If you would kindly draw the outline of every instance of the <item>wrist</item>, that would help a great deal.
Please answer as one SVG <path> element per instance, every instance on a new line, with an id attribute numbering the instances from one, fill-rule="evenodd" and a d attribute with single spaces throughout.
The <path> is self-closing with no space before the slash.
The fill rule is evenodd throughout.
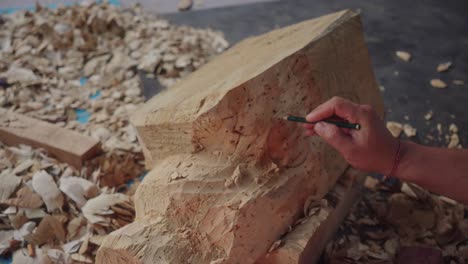
<path id="1" fill-rule="evenodd" d="M 393 175 L 389 175 L 390 177 L 394 177 L 399 179 L 402 180 L 406 180 L 407 177 L 405 173 L 408 169 L 414 152 L 414 150 L 417 146 L 418 145 L 414 143 L 409 141 L 400 141 L 400 149 L 399 158 L 398 162 L 397 167 L 393 172 Z"/>

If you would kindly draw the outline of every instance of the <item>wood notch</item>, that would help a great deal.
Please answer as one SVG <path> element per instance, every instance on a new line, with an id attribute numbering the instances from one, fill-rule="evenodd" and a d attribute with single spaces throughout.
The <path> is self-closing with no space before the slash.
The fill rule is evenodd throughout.
<path id="1" fill-rule="evenodd" d="M 90 137 L 81 135 L 76 132 L 63 128 L 57 126 L 53 124 L 18 114 L 0 107 L 0 141 L 7 145 L 17 145 L 22 144 L 29 145 L 36 148 L 42 148 L 59 160 L 63 161 L 79 169 L 82 165 L 84 161 L 96 155 L 101 151 L 100 142 Z"/>
<path id="2" fill-rule="evenodd" d="M 357 103 L 370 104 L 383 116 L 383 102 L 372 69 L 359 15 L 353 11 L 346 10 L 276 30 L 263 35 L 245 40 L 214 59 L 179 83 L 154 97 L 138 110 L 131 118 L 143 148 L 147 166 L 151 170 L 140 185 L 135 195 L 136 218 L 134 222 L 110 234 L 103 242 L 97 254 L 97 263 L 191 263 L 200 264 L 269 263 L 276 251 L 285 246 L 280 240 L 287 237 L 293 226 L 295 230 L 304 216 L 305 204 L 320 202 L 333 187 L 349 165 L 339 154 L 318 137 L 305 137 L 301 125 L 281 119 L 287 115 L 305 116 L 312 109 L 333 96 L 341 96 Z M 329 213 L 330 221 L 321 221 L 320 229 L 325 229 L 349 210 L 350 205 L 339 214 Z M 315 242 L 309 230 L 304 230 L 312 242 L 304 245 L 298 254 L 308 256 Z M 301 263 L 298 256 L 295 261 L 278 263 Z"/>

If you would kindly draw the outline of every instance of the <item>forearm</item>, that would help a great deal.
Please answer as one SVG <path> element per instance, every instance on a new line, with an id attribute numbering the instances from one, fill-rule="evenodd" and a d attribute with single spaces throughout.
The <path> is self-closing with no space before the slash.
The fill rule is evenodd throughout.
<path id="1" fill-rule="evenodd" d="M 458 149 L 445 149 L 428 147 L 409 142 L 402 142 L 403 149 L 401 162 L 395 176 L 401 180 L 415 183 L 431 191 L 451 198 L 463 203 L 468 204 L 468 150 Z"/>

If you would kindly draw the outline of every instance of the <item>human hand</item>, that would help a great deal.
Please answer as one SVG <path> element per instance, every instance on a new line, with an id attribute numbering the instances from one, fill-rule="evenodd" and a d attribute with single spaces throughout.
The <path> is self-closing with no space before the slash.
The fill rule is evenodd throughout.
<path id="1" fill-rule="evenodd" d="M 310 136 L 317 135 L 321 137 L 339 152 L 352 167 L 369 172 L 376 172 L 388 175 L 392 169 L 394 160 L 398 147 L 398 140 L 394 138 L 386 128 L 383 122 L 372 107 L 368 105 L 360 105 L 339 97 L 334 97 L 320 105 L 307 115 L 306 119 L 310 122 L 315 122 L 326 119 L 336 117 L 343 119 L 351 123 L 357 123 L 361 125 L 361 129 L 357 130 L 342 128 L 323 122 L 319 122 L 316 124 L 302 124 L 306 129 L 306 135 Z"/>

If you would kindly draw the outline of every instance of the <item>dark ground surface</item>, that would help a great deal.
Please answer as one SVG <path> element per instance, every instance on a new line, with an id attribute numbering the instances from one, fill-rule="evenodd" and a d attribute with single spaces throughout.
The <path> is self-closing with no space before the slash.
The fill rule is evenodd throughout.
<path id="1" fill-rule="evenodd" d="M 197 27 L 209 27 L 223 31 L 228 41 L 233 44 L 247 37 L 264 33 L 270 30 L 347 8 L 360 9 L 362 13 L 364 28 L 377 80 L 386 89 L 382 93 L 387 109 L 387 120 L 409 123 L 418 129 L 418 135 L 412 140 L 432 145 L 445 145 L 444 141 L 438 142 L 425 140 L 427 134 L 437 135 L 436 124 L 441 123 L 446 134 L 449 123 L 454 123 L 459 127 L 462 144 L 468 142 L 468 116 L 464 113 L 468 106 L 468 85 L 457 86 L 450 83 L 455 79 L 460 79 L 468 83 L 468 14 L 468 1 L 462 0 L 441 1 L 437 0 L 375 0 L 371 1 L 359 0 L 340 1 L 336 0 L 281 0 L 283 1 L 252 4 L 240 6 L 171 14 L 163 16 L 177 24 L 185 24 Z M 396 49 L 410 52 L 414 59 L 409 63 L 405 63 L 395 56 Z M 429 81 L 434 78 L 440 78 L 448 83 L 449 87 L 445 89 L 437 89 L 430 86 Z M 447 72 L 439 74 L 436 70 L 437 64 L 451 60 L 455 66 Z M 427 123 L 423 114 L 432 109 L 435 116 Z M 406 115 L 410 120 L 405 120 Z"/>

